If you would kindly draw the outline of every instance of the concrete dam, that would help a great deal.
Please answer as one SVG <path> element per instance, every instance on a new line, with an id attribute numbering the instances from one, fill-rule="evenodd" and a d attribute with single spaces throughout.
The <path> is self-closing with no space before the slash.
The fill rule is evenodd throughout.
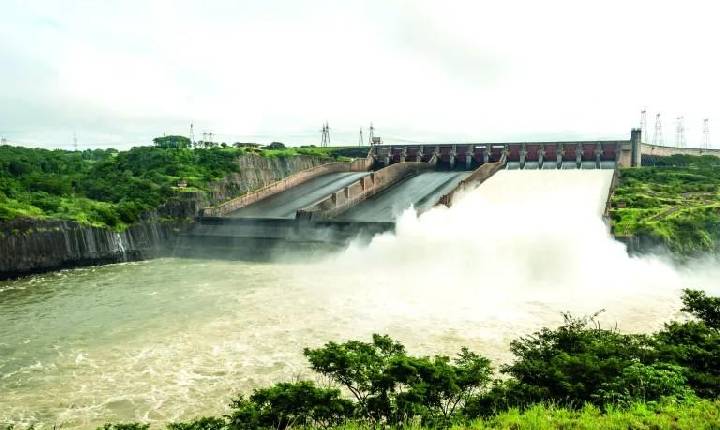
<path id="1" fill-rule="evenodd" d="M 222 254 L 249 250 L 255 256 L 279 245 L 286 247 L 292 245 L 303 247 L 345 245 L 352 238 L 370 238 L 377 233 L 394 230 L 396 217 L 412 206 L 419 214 L 437 205 L 452 206 L 455 193 L 477 186 L 500 170 L 533 169 L 577 170 L 610 169 L 641 164 L 640 130 L 632 130 L 630 140 L 623 141 L 477 143 L 418 145 L 377 145 L 370 148 L 366 157 L 349 163 L 327 163 L 297 173 L 260 189 L 235 198 L 217 206 L 205 208 L 193 227 L 183 235 L 179 248 L 181 253 L 210 248 Z"/>

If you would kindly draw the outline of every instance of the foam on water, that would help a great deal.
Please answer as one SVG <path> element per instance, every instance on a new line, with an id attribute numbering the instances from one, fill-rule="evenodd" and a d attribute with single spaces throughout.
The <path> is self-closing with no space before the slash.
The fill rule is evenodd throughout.
<path id="1" fill-rule="evenodd" d="M 491 357 L 497 363 L 508 360 L 507 342 L 518 336 L 561 321 L 560 312 L 591 313 L 604 308 L 602 323 L 628 331 L 648 331 L 679 315 L 679 289 L 693 287 L 720 293 L 715 280 L 720 272 L 709 260 L 678 270 L 658 257 L 631 258 L 610 236 L 600 217 L 612 171 L 539 170 L 531 171 L 501 171 L 478 190 L 464 195 L 452 209 L 436 208 L 417 218 L 411 209 L 399 219 L 396 234 L 376 236 L 369 246 L 355 246 L 318 264 L 255 263 L 169 259 L 66 271 L 0 285 L 0 422 L 42 423 L 41 428 L 62 422 L 64 428 L 92 428 L 108 420 L 164 422 L 223 411 L 230 397 L 237 392 L 302 376 L 311 378 L 301 348 L 320 345 L 326 341 L 367 338 L 374 332 L 387 333 L 404 342 L 412 353 L 454 353 L 463 345 Z"/>

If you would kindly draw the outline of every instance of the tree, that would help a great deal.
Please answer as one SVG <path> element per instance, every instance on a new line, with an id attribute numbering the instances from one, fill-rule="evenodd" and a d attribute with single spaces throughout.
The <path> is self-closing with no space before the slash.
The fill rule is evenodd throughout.
<path id="1" fill-rule="evenodd" d="M 182 136 L 174 135 L 169 136 L 157 137 L 153 139 L 153 142 L 156 147 L 170 149 L 183 149 L 191 147 L 191 142 L 189 138 Z"/>
<path id="2" fill-rule="evenodd" d="M 248 400 L 241 396 L 230 404 L 233 410 L 229 417 L 230 429 L 246 430 L 263 428 L 283 430 L 292 427 L 318 426 L 325 428 L 339 424 L 352 416 L 353 412 L 353 405 L 351 401 L 340 398 L 340 390 L 316 387 L 311 381 L 302 381 L 295 383 L 280 383 L 268 388 L 255 390 Z"/>
<path id="3" fill-rule="evenodd" d="M 340 344 L 333 342 L 327 343 L 323 348 L 313 349 L 305 348 L 304 353 L 308 359 L 312 369 L 330 378 L 337 383 L 347 388 L 358 401 L 362 413 L 368 413 L 385 416 L 389 411 L 389 402 L 388 391 L 392 389 L 394 384 L 392 380 L 388 380 L 384 372 L 393 358 L 404 356 L 405 352 L 404 346 L 394 341 L 388 336 L 374 334 L 372 343 L 357 341 L 350 341 Z"/>
<path id="4" fill-rule="evenodd" d="M 285 144 L 284 144 L 280 142 L 273 142 L 266 146 L 267 149 L 284 149 L 286 148 Z"/>
<path id="5" fill-rule="evenodd" d="M 716 330 L 720 330 L 720 297 L 708 297 L 705 292 L 697 290 L 685 289 L 683 292 L 682 301 L 684 306 L 681 310 L 691 314 L 703 322 L 707 326 Z"/>
<path id="6" fill-rule="evenodd" d="M 598 326 L 590 326 L 595 317 L 577 318 L 565 313 L 565 323 L 556 329 L 544 328 L 540 331 L 511 342 L 510 349 L 517 358 L 512 364 L 503 367 L 502 371 L 514 377 L 518 383 L 512 387 L 519 392 L 510 394 L 510 398 L 521 398 L 525 404 L 544 401 L 556 402 L 568 406 L 581 406 L 586 402 L 600 403 L 596 395 L 603 384 L 611 382 L 621 375 L 624 369 L 636 361 L 647 362 L 652 359 L 646 336 L 621 334 L 615 330 L 602 329 Z"/>

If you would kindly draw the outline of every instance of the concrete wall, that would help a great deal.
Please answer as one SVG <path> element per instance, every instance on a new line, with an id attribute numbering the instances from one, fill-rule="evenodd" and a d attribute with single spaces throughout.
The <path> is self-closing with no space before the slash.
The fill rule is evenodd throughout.
<path id="1" fill-rule="evenodd" d="M 372 157 L 356 160 L 352 162 L 344 162 L 328 163 L 306 169 L 271 183 L 259 189 L 245 194 L 215 206 L 203 208 L 201 212 L 201 216 L 224 216 L 229 213 L 296 186 L 310 179 L 330 173 L 356 171 L 366 171 L 370 169 L 374 161 Z"/>
<path id="2" fill-rule="evenodd" d="M 455 189 L 442 196 L 437 203 L 437 206 L 441 204 L 450 207 L 452 204 L 454 195 L 459 192 L 477 187 L 483 182 L 494 175 L 495 173 L 503 168 L 505 164 L 505 158 L 504 155 L 500 162 L 483 164 L 478 168 L 474 170 L 472 174 L 459 183 Z"/>
<path id="3" fill-rule="evenodd" d="M 390 187 L 407 176 L 414 175 L 426 170 L 434 169 L 437 160 L 433 158 L 430 162 L 405 162 L 393 164 L 364 177 L 344 188 L 330 195 L 313 206 L 297 210 L 296 219 L 318 221 L 331 219 L 368 198 Z"/>

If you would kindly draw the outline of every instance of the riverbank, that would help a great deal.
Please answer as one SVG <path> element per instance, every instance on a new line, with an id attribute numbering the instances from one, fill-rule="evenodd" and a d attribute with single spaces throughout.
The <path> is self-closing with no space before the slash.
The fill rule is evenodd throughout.
<path id="1" fill-rule="evenodd" d="M 340 152 L 317 148 L 270 149 L 266 150 L 227 147 L 195 148 L 138 147 L 127 151 L 105 150 L 63 151 L 1 146 L 0 151 L 0 280 L 27 274 L 72 267 L 130 261 L 166 255 L 171 251 L 175 238 L 204 207 L 217 204 L 264 187 L 290 175 L 330 162 L 350 160 Z"/>
<path id="2" fill-rule="evenodd" d="M 720 251 L 720 159 L 713 156 L 680 156 L 656 157 L 644 161 L 645 168 L 620 169 L 617 185 L 611 198 L 609 214 L 612 224 L 612 232 L 615 237 L 627 244 L 629 250 L 634 253 L 642 253 L 664 249 L 681 259 Z"/>

